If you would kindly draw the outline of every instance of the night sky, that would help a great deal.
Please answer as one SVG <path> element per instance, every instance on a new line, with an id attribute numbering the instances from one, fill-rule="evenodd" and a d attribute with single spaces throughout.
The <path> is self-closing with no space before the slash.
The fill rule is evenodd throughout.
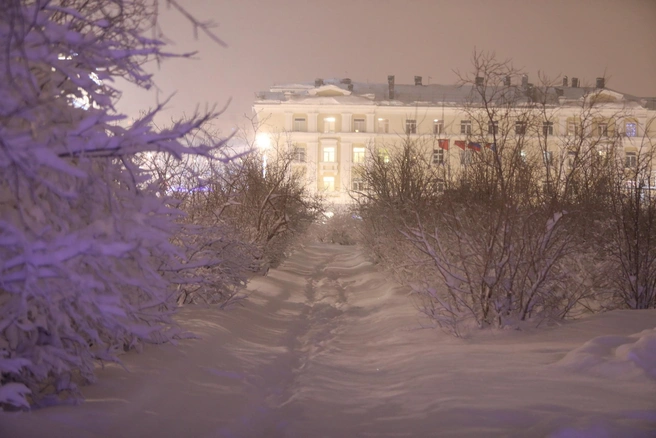
<path id="1" fill-rule="evenodd" d="M 195 40 L 192 26 L 176 11 L 167 9 L 162 0 L 160 24 L 166 38 L 172 42 L 174 51 L 199 51 L 196 61 L 171 60 L 149 69 L 156 74 L 160 99 L 175 94 L 160 122 L 216 104 L 223 107 L 231 97 L 232 102 L 216 126 L 224 132 L 243 123 L 244 112 L 250 114 L 255 91 L 268 89 L 274 83 L 312 81 L 316 78 L 349 77 L 355 81 L 386 82 L 387 74 L 395 74 L 397 83 L 412 83 L 414 75 L 423 76 L 424 83 L 452 84 L 457 80 L 453 69 L 468 71 L 473 50 L 494 51 L 500 59 L 510 58 L 535 81 L 540 70 L 552 77 L 560 75 L 580 78 L 584 84 L 593 84 L 596 77 L 606 75 L 608 88 L 640 96 L 656 96 L 656 0 L 522 0 L 323 0 L 179 0 L 191 13 L 203 20 L 212 20 L 218 24 L 215 33 L 229 45 L 225 49 L 201 34 Z M 132 116 L 155 105 L 158 93 L 140 91 L 118 84 L 125 92 L 118 109 Z"/>

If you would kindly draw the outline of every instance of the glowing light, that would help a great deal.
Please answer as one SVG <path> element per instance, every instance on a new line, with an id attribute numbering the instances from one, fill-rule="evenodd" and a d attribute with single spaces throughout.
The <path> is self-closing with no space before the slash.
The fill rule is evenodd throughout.
<path id="1" fill-rule="evenodd" d="M 264 133 L 259 133 L 256 135 L 256 139 L 255 141 L 256 147 L 263 150 L 267 149 L 271 147 L 271 140 L 268 134 Z"/>

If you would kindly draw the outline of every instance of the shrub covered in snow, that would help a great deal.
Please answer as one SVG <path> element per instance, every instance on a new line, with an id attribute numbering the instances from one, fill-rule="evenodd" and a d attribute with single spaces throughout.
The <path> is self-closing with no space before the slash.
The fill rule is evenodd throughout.
<path id="1" fill-rule="evenodd" d="M 6 0 L 0 14 L 0 214 L 0 405 L 19 407 L 54 402 L 65 395 L 77 395 L 76 384 L 92 380 L 95 362 L 117 361 L 117 354 L 145 342 L 160 343 L 177 335 L 171 317 L 175 306 L 176 284 L 197 281 L 180 274 L 189 268 L 216 263 L 196 258 L 190 263 L 187 247 L 173 244 L 181 236 L 180 213 L 161 192 L 149 173 L 138 165 L 134 155 L 149 152 L 165 152 L 176 158 L 189 153 L 209 156 L 222 142 L 186 147 L 179 140 L 198 130 L 217 114 L 203 114 L 180 122 L 167 129 L 155 130 L 151 122 L 158 108 L 128 126 L 122 123 L 112 107 L 119 94 L 112 86 L 112 78 L 120 77 L 146 89 L 152 85 L 152 79 L 141 67 L 149 59 L 169 57 L 162 41 L 144 36 L 148 26 L 152 26 L 156 3 L 148 0 L 49 1 Z"/>

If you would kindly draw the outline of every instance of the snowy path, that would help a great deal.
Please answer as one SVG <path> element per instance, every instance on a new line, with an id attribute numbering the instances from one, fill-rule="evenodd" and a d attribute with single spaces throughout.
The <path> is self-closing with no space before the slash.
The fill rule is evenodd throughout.
<path id="1" fill-rule="evenodd" d="M 131 373 L 112 365 L 99 373 L 99 382 L 83 390 L 88 401 L 81 406 L 61 406 L 28 413 L 0 414 L 0 437 L 337 437 L 464 436 L 656 437 L 656 369 L 653 374 L 614 354 L 619 347 L 636 341 L 628 336 L 656 326 L 656 312 L 613 312 L 552 329 L 527 332 L 484 333 L 468 341 L 451 338 L 435 330 L 423 330 L 406 293 L 365 261 L 357 248 L 314 244 L 299 251 L 280 268 L 250 283 L 251 297 L 245 305 L 222 313 L 211 309 L 185 308 L 179 317 L 183 326 L 201 335 L 202 339 L 124 356 Z M 568 355 L 568 367 L 561 363 L 566 354 L 594 338 L 587 351 Z"/>

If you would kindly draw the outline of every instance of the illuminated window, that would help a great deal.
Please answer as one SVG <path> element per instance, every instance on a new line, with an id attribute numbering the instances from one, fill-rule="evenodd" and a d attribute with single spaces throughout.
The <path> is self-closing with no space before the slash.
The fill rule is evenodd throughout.
<path id="1" fill-rule="evenodd" d="M 378 128 L 377 132 L 380 133 L 389 133 L 389 119 L 379 118 L 378 119 Z"/>
<path id="2" fill-rule="evenodd" d="M 331 192 L 335 191 L 335 178 L 332 176 L 324 176 L 323 179 L 323 190 L 326 191 Z"/>
<path id="3" fill-rule="evenodd" d="M 353 163 L 364 163 L 365 159 L 365 148 L 363 147 L 354 147 L 353 150 Z"/>
<path id="4" fill-rule="evenodd" d="M 360 118 L 356 118 L 355 120 L 354 118 L 354 132 L 366 132 L 366 124 L 365 119 Z"/>
<path id="5" fill-rule="evenodd" d="M 378 152 L 378 156 L 380 160 L 384 163 L 389 163 L 390 161 L 390 157 L 388 151 L 385 149 L 379 149 Z"/>
<path id="6" fill-rule="evenodd" d="M 527 158 L 527 154 L 525 150 L 520 150 L 520 157 L 522 160 L 522 161 L 526 162 Z"/>
<path id="7" fill-rule="evenodd" d="M 574 121 L 569 121 L 567 124 L 567 134 L 570 136 L 578 136 L 579 134 L 579 125 Z"/>
<path id="8" fill-rule="evenodd" d="M 294 150 L 294 154 L 293 158 L 295 162 L 299 162 L 302 163 L 306 162 L 306 149 L 303 147 L 295 147 Z"/>
<path id="9" fill-rule="evenodd" d="M 433 122 L 433 134 L 438 135 L 442 134 L 443 132 L 444 124 L 443 126 L 443 121 L 438 119 L 434 119 Z"/>
<path id="10" fill-rule="evenodd" d="M 407 119 L 406 122 L 406 134 L 416 134 L 416 127 L 417 129 L 416 120 L 414 119 Z"/>
<path id="11" fill-rule="evenodd" d="M 543 158 L 544 162 L 547 166 L 551 166 L 553 163 L 553 152 L 551 151 L 543 151 Z"/>
<path id="12" fill-rule="evenodd" d="M 628 137 L 633 137 L 637 136 L 637 124 L 634 122 L 626 122 L 625 125 L 625 135 Z"/>
<path id="13" fill-rule="evenodd" d="M 335 118 L 333 117 L 326 117 L 328 118 L 324 118 L 324 133 L 334 133 L 335 131 Z"/>
<path id="14" fill-rule="evenodd" d="M 461 122 L 460 129 L 460 133 L 464 135 L 470 135 L 472 132 L 472 126 L 471 121 L 467 120 L 462 120 Z"/>
<path id="15" fill-rule="evenodd" d="M 552 135 L 553 135 L 553 124 L 554 123 L 546 121 L 548 122 L 543 122 L 543 135 L 546 137 Z"/>
<path id="16" fill-rule="evenodd" d="M 324 147 L 323 150 L 323 162 L 335 162 L 335 147 L 330 146 L 332 147 Z"/>
<path id="17" fill-rule="evenodd" d="M 294 121 L 294 125 L 293 130 L 299 132 L 304 132 L 307 130 L 306 126 L 306 119 L 304 118 L 295 118 Z"/>
<path id="18" fill-rule="evenodd" d="M 636 152 L 626 152 L 625 155 L 625 167 L 628 168 L 633 168 L 637 167 L 637 156 Z"/>
<path id="19" fill-rule="evenodd" d="M 441 149 L 433 149 L 432 160 L 432 164 L 436 165 L 440 165 L 444 163 L 444 150 L 440 148 Z"/>

